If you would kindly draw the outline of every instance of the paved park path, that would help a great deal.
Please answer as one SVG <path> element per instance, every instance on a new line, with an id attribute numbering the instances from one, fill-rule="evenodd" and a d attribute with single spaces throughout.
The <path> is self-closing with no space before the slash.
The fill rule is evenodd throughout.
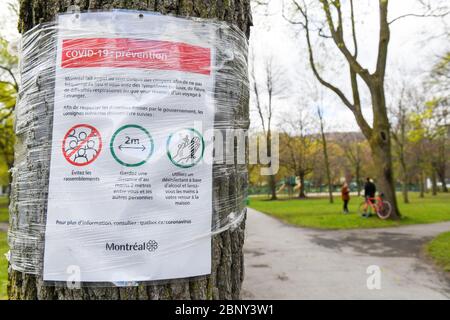
<path id="1" fill-rule="evenodd" d="M 415 225 L 396 228 L 328 231 L 300 228 L 288 225 L 278 220 L 248 208 L 246 239 L 244 250 L 246 270 L 243 291 L 243 299 L 450 299 L 450 277 L 437 270 L 423 254 L 423 245 L 439 233 L 450 230 L 450 222 L 424 225 Z M 366 283 L 369 276 L 366 272 L 369 265 L 378 265 L 381 270 L 381 290 L 368 290 Z"/>

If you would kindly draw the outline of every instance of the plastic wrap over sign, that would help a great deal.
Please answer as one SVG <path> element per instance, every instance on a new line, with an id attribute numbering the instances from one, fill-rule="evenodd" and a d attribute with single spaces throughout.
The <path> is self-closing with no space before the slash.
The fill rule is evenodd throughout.
<path id="1" fill-rule="evenodd" d="M 109 11 L 59 15 L 55 23 L 42 24 L 24 35 L 22 54 L 22 86 L 17 111 L 16 131 L 18 138 L 12 197 L 10 239 L 12 267 L 23 272 L 42 275 L 44 281 L 66 281 L 76 273 L 80 282 L 106 282 L 111 283 L 138 282 L 199 276 L 211 273 L 211 239 L 213 235 L 238 225 L 246 212 L 244 203 L 247 174 L 245 166 L 215 157 L 214 153 L 224 145 L 216 142 L 216 134 L 247 127 L 248 116 L 241 106 L 247 104 L 247 43 L 244 35 L 233 27 L 222 23 L 124 11 Z"/>

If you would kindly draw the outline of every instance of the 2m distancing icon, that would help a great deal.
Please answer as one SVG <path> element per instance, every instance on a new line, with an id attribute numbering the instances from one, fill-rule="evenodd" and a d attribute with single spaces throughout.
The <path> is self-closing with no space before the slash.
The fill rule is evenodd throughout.
<path id="1" fill-rule="evenodd" d="M 111 139 L 110 146 L 111 153 L 114 159 L 121 165 L 129 167 L 135 167 L 140 166 L 146 163 L 153 153 L 154 145 L 152 137 L 148 131 L 140 125 L 134 124 L 129 124 L 123 126 L 116 130 Z"/>
<path id="2" fill-rule="evenodd" d="M 102 149 L 102 140 L 99 131 L 93 126 L 86 124 L 79 124 L 70 128 L 63 139 L 62 146 L 62 151 L 65 158 L 70 164 L 77 166 L 84 166 L 89 164 L 96 160 Z"/>

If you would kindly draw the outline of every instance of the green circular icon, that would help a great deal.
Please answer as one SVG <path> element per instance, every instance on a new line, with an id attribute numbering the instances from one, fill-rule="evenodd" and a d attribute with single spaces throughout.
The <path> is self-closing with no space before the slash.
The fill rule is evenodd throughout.
<path id="1" fill-rule="evenodd" d="M 185 128 L 171 134 L 168 139 L 166 144 L 167 152 L 168 157 L 173 164 L 181 168 L 189 168 L 195 166 L 203 157 L 205 146 L 204 140 L 202 136 L 199 132 L 192 128 Z"/>
<path id="2" fill-rule="evenodd" d="M 141 126 L 134 124 L 129 124 L 121 127 L 113 133 L 110 143 L 110 147 L 111 153 L 114 159 L 123 166 L 132 167 L 140 166 L 147 162 L 153 153 L 154 149 L 154 145 L 152 137 L 148 131 Z"/>

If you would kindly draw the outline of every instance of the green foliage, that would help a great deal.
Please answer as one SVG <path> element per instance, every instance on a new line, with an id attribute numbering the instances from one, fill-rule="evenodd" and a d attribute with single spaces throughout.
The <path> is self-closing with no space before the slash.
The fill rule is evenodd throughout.
<path id="1" fill-rule="evenodd" d="M 5 223 L 9 221 L 8 201 L 8 198 L 5 196 L 1 196 L 3 197 L 0 197 L 0 223 Z"/>
<path id="2" fill-rule="evenodd" d="M 450 272 L 450 232 L 446 232 L 441 234 L 434 239 L 426 246 L 426 250 L 429 255 L 435 261 L 437 265 L 442 266 L 445 271 Z"/>
<path id="3" fill-rule="evenodd" d="M 445 55 L 435 64 L 432 70 L 430 75 L 430 79 L 429 83 L 434 89 L 438 91 L 443 92 L 450 89 L 450 51 L 447 51 Z"/>
<path id="4" fill-rule="evenodd" d="M 18 61 L 18 57 L 10 52 L 9 47 L 9 43 L 6 39 L 2 38 L 0 38 L 0 65 L 11 68 L 12 69 L 16 67 L 17 67 Z"/>
<path id="5" fill-rule="evenodd" d="M 7 40 L 0 38 L 0 184 L 4 186 L 8 185 L 10 181 L 9 169 L 12 167 L 14 159 L 14 145 L 15 137 L 13 129 L 13 113 L 16 103 L 18 89 L 18 85 L 15 77 L 18 61 L 18 57 L 12 54 L 8 49 L 9 44 Z"/>
<path id="6" fill-rule="evenodd" d="M 16 71 L 18 64 L 18 57 L 12 54 L 8 49 L 9 43 L 6 39 L 0 38 L 0 120 L 2 121 L 10 116 L 14 108 L 16 103 L 16 99 L 18 88 L 18 84 L 14 75 Z"/>
<path id="7" fill-rule="evenodd" d="M 16 103 L 16 90 L 13 84 L 5 81 L 0 81 L 0 106 L 2 115 L 11 113 L 9 111 L 13 109 Z"/>
<path id="8" fill-rule="evenodd" d="M 426 102 L 422 110 L 411 113 L 410 118 L 412 129 L 408 133 L 408 137 L 411 142 L 418 142 L 422 140 L 433 140 L 446 134 L 445 120 L 447 116 L 446 103 L 445 99 L 435 98 Z"/>
<path id="9" fill-rule="evenodd" d="M 8 169 L 12 167 L 14 160 L 14 150 L 15 136 L 13 126 L 13 122 L 14 120 L 12 116 L 10 116 L 0 123 L 0 181 L 4 181 L 5 176 L 3 176 L 2 164 L 6 165 Z M 9 176 L 9 173 L 6 174 Z"/>
<path id="10" fill-rule="evenodd" d="M 7 241 L 7 237 L 5 232 L 0 232 L 0 300 L 5 300 L 7 297 L 7 261 L 5 255 L 9 249 L 8 248 Z"/>
<path id="11" fill-rule="evenodd" d="M 448 206 L 450 199 L 450 194 L 440 194 L 436 196 L 422 199 L 415 193 L 411 193 L 410 198 L 411 204 L 400 204 L 400 209 L 404 215 L 400 221 L 385 221 L 381 220 L 377 217 L 365 218 L 360 217 L 357 211 L 360 204 L 363 200 L 362 197 L 352 196 L 349 207 L 351 214 L 345 215 L 342 212 L 342 201 L 337 201 L 333 204 L 329 203 L 327 198 L 312 198 L 305 200 L 298 200 L 300 199 L 270 201 L 263 197 L 252 197 L 250 200 L 250 207 L 278 218 L 288 223 L 299 226 L 324 229 L 345 229 L 368 228 L 391 227 L 403 225 L 429 223 L 444 221 L 450 221 L 450 206 Z"/>

